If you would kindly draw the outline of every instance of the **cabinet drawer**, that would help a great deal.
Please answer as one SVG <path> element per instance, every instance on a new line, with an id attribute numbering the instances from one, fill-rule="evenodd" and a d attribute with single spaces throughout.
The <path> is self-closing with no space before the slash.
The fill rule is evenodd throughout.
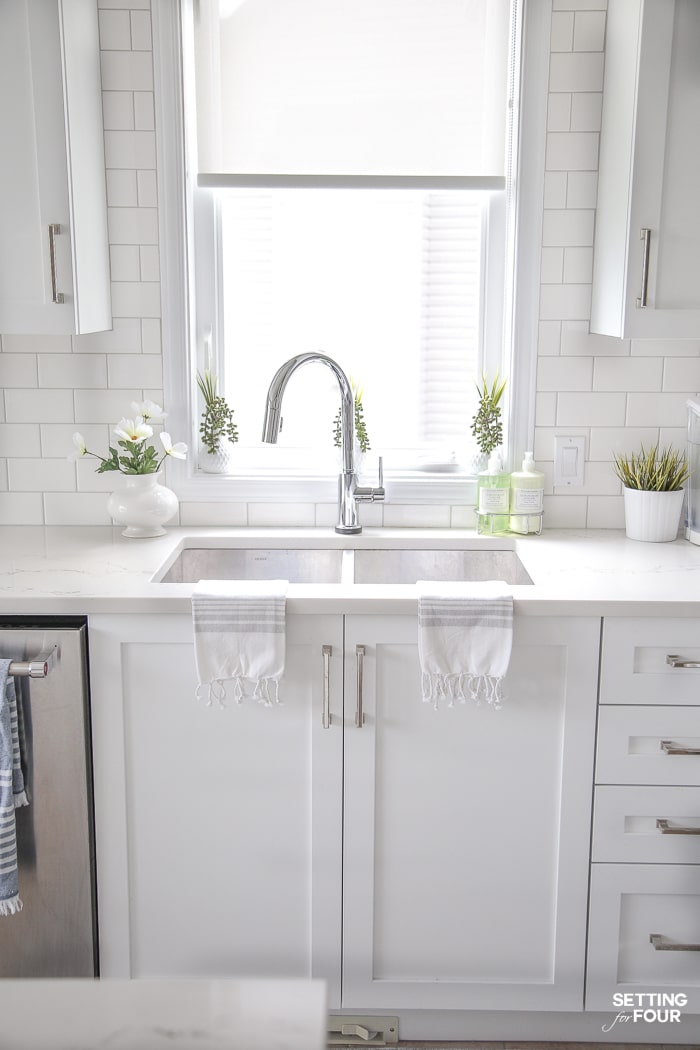
<path id="1" fill-rule="evenodd" d="M 594 864 L 592 868 L 586 1010 L 616 1012 L 612 998 L 616 991 L 683 994 L 687 997 L 687 1005 L 682 1006 L 682 1013 L 697 1013 L 700 1009 L 700 867 L 695 865 Z"/>
<path id="2" fill-rule="evenodd" d="M 609 706 L 600 708 L 599 715 L 596 768 L 596 784 L 700 785 L 700 754 L 680 753 L 686 751 L 700 750 L 700 709 L 688 707 L 617 707 Z"/>
<path id="3" fill-rule="evenodd" d="M 596 862 L 680 863 L 700 864 L 700 788 L 688 787 L 603 786 L 596 788 L 595 797 L 592 860 Z"/>
<path id="4" fill-rule="evenodd" d="M 600 699 L 602 704 L 661 704 L 700 705 L 700 619 L 650 619 L 606 618 L 604 622 L 601 670 Z M 675 656 L 683 663 L 698 663 L 698 667 L 671 667 L 667 661 L 668 656 Z"/>

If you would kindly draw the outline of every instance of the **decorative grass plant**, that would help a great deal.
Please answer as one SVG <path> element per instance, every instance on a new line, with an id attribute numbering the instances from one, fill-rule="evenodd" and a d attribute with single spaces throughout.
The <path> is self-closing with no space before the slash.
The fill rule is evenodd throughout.
<path id="1" fill-rule="evenodd" d="M 479 407 L 472 424 L 471 432 L 474 437 L 481 452 L 488 455 L 502 443 L 503 437 L 500 402 L 506 386 L 507 380 L 501 379 L 497 372 L 490 387 L 485 374 L 482 375 L 482 385 L 476 384 L 479 397 Z"/>
<path id="2" fill-rule="evenodd" d="M 236 425 L 233 420 L 233 411 L 223 396 L 217 394 L 217 378 L 210 370 L 205 370 L 203 374 L 197 372 L 197 384 L 204 400 L 205 409 L 202 415 L 202 421 L 199 428 L 202 444 L 210 454 L 214 455 L 225 440 L 236 443 L 238 438 Z"/>
<path id="3" fill-rule="evenodd" d="M 361 452 L 364 453 L 371 448 L 364 415 L 362 401 L 364 390 L 363 386 L 357 385 L 351 377 L 350 382 L 354 397 L 355 438 Z M 341 448 L 341 421 L 342 413 L 340 408 L 333 422 L 334 428 L 334 447 Z"/>
<path id="4" fill-rule="evenodd" d="M 670 447 L 661 448 L 657 445 L 647 449 L 642 445 L 639 453 L 621 454 L 614 454 L 614 468 L 615 472 L 626 488 L 647 491 L 675 491 L 681 489 L 691 473 L 686 454 Z"/>

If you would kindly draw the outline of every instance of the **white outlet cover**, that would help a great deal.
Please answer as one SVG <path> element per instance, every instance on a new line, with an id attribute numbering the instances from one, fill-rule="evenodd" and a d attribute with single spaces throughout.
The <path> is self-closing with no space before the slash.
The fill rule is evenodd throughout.
<path id="1" fill-rule="evenodd" d="M 584 483 L 585 441 L 585 435 L 555 435 L 554 472 L 553 487 L 581 487 Z"/>

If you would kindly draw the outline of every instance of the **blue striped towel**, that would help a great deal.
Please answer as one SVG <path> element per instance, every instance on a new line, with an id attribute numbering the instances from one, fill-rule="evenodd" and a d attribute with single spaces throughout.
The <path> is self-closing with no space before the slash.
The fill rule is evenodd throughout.
<path id="1" fill-rule="evenodd" d="M 285 621 L 287 581 L 227 581 L 207 580 L 198 582 L 193 591 L 192 605 L 196 668 L 198 677 L 197 697 L 206 699 L 208 706 L 215 700 L 223 707 L 226 696 L 225 681 L 232 681 L 235 699 L 240 703 L 249 697 L 267 706 L 279 703 L 279 682 L 285 667 Z"/>
<path id="2" fill-rule="evenodd" d="M 28 804 L 21 764 L 18 706 L 14 680 L 9 674 L 10 659 L 1 659 L 0 664 L 0 917 L 21 912 L 22 902 L 19 896 L 16 836 L 15 808 Z"/>
<path id="3" fill-rule="evenodd" d="M 419 601 L 419 654 L 421 667 L 423 700 L 437 708 L 444 698 L 452 707 L 456 698 L 463 704 L 469 697 L 478 704 L 484 701 L 499 709 L 503 698 L 502 681 L 508 669 L 512 646 L 513 600 L 505 583 L 494 581 L 438 584 L 434 582 L 418 581 Z"/>

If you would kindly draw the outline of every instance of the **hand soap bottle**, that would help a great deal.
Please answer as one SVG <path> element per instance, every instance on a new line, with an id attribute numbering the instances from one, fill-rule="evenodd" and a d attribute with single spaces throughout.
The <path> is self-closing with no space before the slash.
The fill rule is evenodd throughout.
<path id="1" fill-rule="evenodd" d="M 510 531 L 520 534 L 541 533 L 542 523 L 544 474 L 535 468 L 532 451 L 526 451 L 521 471 L 514 471 L 511 476 L 510 503 Z"/>
<path id="2" fill-rule="evenodd" d="M 500 451 L 493 451 L 489 459 L 487 470 L 479 473 L 477 492 L 477 531 L 481 536 L 507 532 L 509 524 L 508 512 L 509 508 L 510 484 L 509 475 L 504 471 Z"/>

